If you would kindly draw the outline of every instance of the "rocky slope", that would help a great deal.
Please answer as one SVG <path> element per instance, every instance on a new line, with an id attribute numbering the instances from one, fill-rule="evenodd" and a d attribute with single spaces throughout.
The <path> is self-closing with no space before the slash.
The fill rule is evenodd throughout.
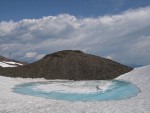
<path id="1" fill-rule="evenodd" d="M 24 77 L 37 78 L 56 79 L 61 79 L 80 80 L 100 80 L 111 79 L 115 78 L 120 75 L 124 73 L 128 72 L 132 70 L 132 68 L 126 66 L 111 60 L 96 56 L 84 53 L 80 51 L 70 50 L 63 50 L 65 51 L 61 51 L 50 54 L 45 56 L 45 57 L 38 61 L 27 65 L 14 68 L 0 68 L 0 75 L 15 77 Z"/>

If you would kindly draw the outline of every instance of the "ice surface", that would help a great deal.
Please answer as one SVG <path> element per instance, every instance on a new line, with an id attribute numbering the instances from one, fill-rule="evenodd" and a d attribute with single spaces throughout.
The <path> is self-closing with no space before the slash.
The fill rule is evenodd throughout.
<path id="1" fill-rule="evenodd" d="M 57 100 L 71 101 L 72 102 L 79 101 L 84 102 L 103 101 L 107 101 L 116 100 L 127 99 L 136 96 L 140 91 L 140 89 L 136 87 L 137 86 L 129 82 L 117 80 L 107 81 L 100 81 L 94 80 L 96 81 L 70 81 L 65 81 L 38 82 L 25 83 L 21 84 L 18 85 L 13 88 L 13 91 L 20 94 L 27 95 L 35 96 L 52 99 Z M 109 84 L 111 81 L 111 86 L 110 84 L 106 91 L 103 90 L 98 87 L 99 84 L 99 86 L 102 85 L 107 86 L 108 82 Z M 42 88 L 41 86 L 42 84 Z M 40 89 L 39 87 L 40 85 Z M 51 87 L 48 87 L 49 86 Z"/>
<path id="2" fill-rule="evenodd" d="M 69 102 L 65 101 L 53 100 L 25 95 L 23 95 L 12 92 L 12 88 L 16 85 L 21 83 L 36 82 L 42 81 L 46 81 L 48 80 L 40 79 L 30 79 L 16 78 L 12 78 L 0 76 L 0 113 L 149 113 L 150 109 L 150 66 L 144 66 L 146 67 L 136 68 L 130 72 L 120 76 L 115 79 L 120 80 L 124 80 L 129 81 L 138 86 L 141 90 L 141 92 L 135 97 L 128 99 L 124 100 L 110 101 L 90 102 Z"/>
<path id="3" fill-rule="evenodd" d="M 41 84 L 33 88 L 35 90 L 40 90 L 46 92 L 53 92 L 51 91 L 58 92 L 56 91 L 67 93 L 82 93 L 84 94 L 93 93 L 97 92 L 97 88 L 95 87 L 97 87 L 102 91 L 106 91 L 104 90 L 108 89 L 109 86 L 113 84 L 112 83 L 111 81 L 87 81 L 89 82 L 85 81 L 80 81 L 72 82 L 66 81 L 68 82 L 53 82 L 49 84 Z"/>

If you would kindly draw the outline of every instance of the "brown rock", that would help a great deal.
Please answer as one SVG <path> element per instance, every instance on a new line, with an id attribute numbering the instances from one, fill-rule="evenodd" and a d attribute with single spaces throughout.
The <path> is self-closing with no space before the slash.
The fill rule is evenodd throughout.
<path id="1" fill-rule="evenodd" d="M 132 70 L 134 68 L 131 68 L 111 60 L 96 56 L 84 53 L 80 51 L 70 50 L 63 50 L 65 51 L 61 51 L 50 54 L 45 56 L 45 57 L 38 61 L 24 66 L 13 68 L 0 68 L 0 75 L 2 75 L 14 77 L 24 77 L 37 78 L 56 79 L 60 79 L 79 80 L 102 80 L 111 79 L 115 78 L 120 75 L 128 72 Z"/>

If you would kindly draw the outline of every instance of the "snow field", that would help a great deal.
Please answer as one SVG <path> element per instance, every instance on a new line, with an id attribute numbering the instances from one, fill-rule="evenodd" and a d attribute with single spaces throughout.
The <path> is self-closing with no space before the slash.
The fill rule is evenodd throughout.
<path id="1" fill-rule="evenodd" d="M 140 88 L 141 92 L 136 96 L 129 99 L 113 101 L 109 101 L 89 102 L 72 102 L 64 101 L 54 100 L 31 96 L 18 94 L 13 92 L 12 88 L 16 85 L 21 83 L 36 82 L 43 81 L 47 81 L 49 80 L 41 79 L 33 79 L 13 78 L 1 76 L 0 77 L 0 113 L 149 113 L 150 109 L 150 64 L 149 66 L 139 67 L 141 68 L 136 68 L 132 71 L 116 78 L 118 80 L 124 80 L 129 81 L 136 85 Z"/>

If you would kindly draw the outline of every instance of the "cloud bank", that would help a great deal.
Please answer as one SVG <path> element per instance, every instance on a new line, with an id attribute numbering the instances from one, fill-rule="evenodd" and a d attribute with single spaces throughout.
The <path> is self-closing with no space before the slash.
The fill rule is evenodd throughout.
<path id="1" fill-rule="evenodd" d="M 77 49 L 83 51 L 115 60 L 125 64 L 134 64 L 145 65 L 150 64 L 150 7 L 146 7 L 144 8 L 140 8 L 132 10 L 129 10 L 117 15 L 108 15 L 100 17 L 92 18 L 78 18 L 72 15 L 63 14 L 56 16 L 51 16 L 45 17 L 38 19 L 24 19 L 20 21 L 14 22 L 16 21 L 0 21 L 0 55 L 2 55 L 10 58 L 14 58 L 18 60 L 29 61 L 33 61 L 37 60 L 41 58 L 46 54 L 51 53 L 55 51 L 66 49 Z"/>

